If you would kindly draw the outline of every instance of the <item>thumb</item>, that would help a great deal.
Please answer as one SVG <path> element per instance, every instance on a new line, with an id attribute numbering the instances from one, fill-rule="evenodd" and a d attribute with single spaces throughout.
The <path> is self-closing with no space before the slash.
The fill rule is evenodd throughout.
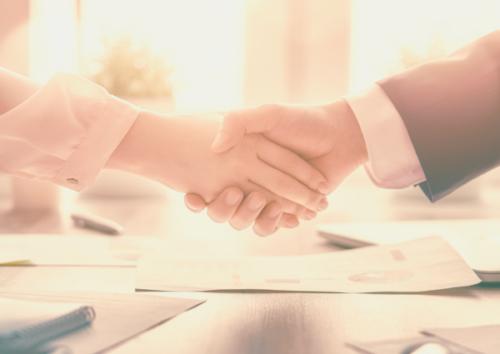
<path id="1" fill-rule="evenodd" d="M 223 118 L 222 124 L 213 141 L 211 148 L 213 152 L 217 153 L 221 153 L 230 149 L 239 143 L 243 138 L 245 136 L 246 130 L 244 122 L 237 113 L 229 113 Z"/>
<path id="2" fill-rule="evenodd" d="M 278 122 L 280 117 L 277 105 L 265 105 L 260 107 L 231 112 L 226 115 L 223 120 L 222 125 L 213 142 L 212 147 L 212 151 L 216 153 L 220 153 L 228 150 L 236 145 L 244 138 L 245 134 L 256 133 L 262 133 L 270 131 Z"/>

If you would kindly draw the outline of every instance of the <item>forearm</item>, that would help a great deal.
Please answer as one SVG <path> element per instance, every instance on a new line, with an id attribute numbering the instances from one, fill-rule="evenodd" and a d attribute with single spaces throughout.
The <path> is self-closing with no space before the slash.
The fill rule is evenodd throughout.
<path id="1" fill-rule="evenodd" d="M 139 115 L 135 123 L 112 155 L 106 167 L 120 170 L 140 175 L 159 182 L 179 192 L 192 192 L 194 187 L 200 190 L 211 190 L 207 185 L 211 186 L 217 182 L 219 172 L 209 163 L 205 163 L 210 159 L 222 159 L 223 157 L 216 156 L 209 150 L 211 139 L 215 134 L 219 123 L 213 116 L 207 119 L 189 116 L 162 116 L 149 112 L 142 111 Z M 205 194 L 204 198 L 212 199 L 213 194 Z M 201 175 L 195 171 L 202 170 L 207 175 Z"/>
<path id="2" fill-rule="evenodd" d="M 136 121 L 119 145 L 113 153 L 106 166 L 108 168 L 115 169 L 143 176 L 147 178 L 155 180 L 167 185 L 174 189 L 182 191 L 183 187 L 179 180 L 178 176 L 182 174 L 182 163 L 180 157 L 183 144 L 179 141 L 183 136 L 179 131 L 177 121 L 173 118 L 160 117 L 152 113 L 143 111 L 139 115 Z"/>
<path id="3" fill-rule="evenodd" d="M 421 185 L 428 197 L 434 201 L 450 193 L 461 185 L 498 165 L 500 160 L 500 140 L 497 135 L 500 129 L 500 31 L 496 31 L 474 42 L 449 57 L 422 65 L 384 80 L 380 84 L 400 114 L 408 131 L 426 176 L 426 181 Z"/>

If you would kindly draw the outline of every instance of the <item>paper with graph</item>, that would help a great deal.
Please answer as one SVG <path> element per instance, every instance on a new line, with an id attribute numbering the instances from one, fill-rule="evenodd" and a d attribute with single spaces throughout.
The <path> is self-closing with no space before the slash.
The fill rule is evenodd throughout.
<path id="1" fill-rule="evenodd" d="M 433 237 L 391 245 L 378 246 L 346 251 L 301 256 L 225 258 L 207 257 L 202 258 L 185 255 L 166 255 L 161 252 L 162 246 L 157 247 L 155 252 L 145 256 L 139 264 L 136 288 L 141 289 L 171 291 L 243 290 L 247 289 L 285 291 L 342 292 L 419 292 L 474 285 L 480 281 L 476 275 L 451 246 L 441 238 Z"/>

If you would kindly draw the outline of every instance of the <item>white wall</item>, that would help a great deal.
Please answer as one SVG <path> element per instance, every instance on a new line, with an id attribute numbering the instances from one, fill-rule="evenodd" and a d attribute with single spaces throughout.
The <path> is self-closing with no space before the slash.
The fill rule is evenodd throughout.
<path id="1" fill-rule="evenodd" d="M 245 103 L 252 105 L 276 101 L 282 102 L 307 103 L 330 101 L 345 93 L 348 87 L 350 39 L 350 0 L 247 0 L 246 32 L 245 81 Z"/>

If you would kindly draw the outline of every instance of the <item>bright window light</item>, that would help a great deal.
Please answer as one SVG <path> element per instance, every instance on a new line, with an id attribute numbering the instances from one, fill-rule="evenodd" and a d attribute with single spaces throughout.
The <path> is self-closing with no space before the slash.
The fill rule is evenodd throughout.
<path id="1" fill-rule="evenodd" d="M 179 110 L 205 110 L 227 108 L 240 105 L 242 101 L 243 63 L 244 57 L 244 16 L 245 0 L 168 0 L 164 1 L 148 0 L 137 1 L 109 0 L 82 0 L 80 40 L 84 69 L 90 69 L 93 61 L 101 55 L 105 49 L 105 42 L 125 36 L 132 36 L 134 40 L 144 45 L 163 58 L 167 64 L 172 66 L 173 72 L 172 80 L 175 108 Z"/>
<path id="2" fill-rule="evenodd" d="M 57 72 L 73 72 L 77 69 L 78 57 L 77 59 L 76 26 L 76 17 L 75 2 L 71 0 L 31 0 L 30 7 L 30 76 L 36 81 L 41 82 L 45 82 Z"/>
<path id="3" fill-rule="evenodd" d="M 405 68 L 415 62 L 422 61 L 447 54 L 471 41 L 475 38 L 494 30 L 500 28 L 500 3 L 496 0 L 442 0 L 438 1 L 432 0 L 352 0 L 352 36 L 351 91 L 357 91 L 364 88 L 371 83 L 385 76 Z"/>

